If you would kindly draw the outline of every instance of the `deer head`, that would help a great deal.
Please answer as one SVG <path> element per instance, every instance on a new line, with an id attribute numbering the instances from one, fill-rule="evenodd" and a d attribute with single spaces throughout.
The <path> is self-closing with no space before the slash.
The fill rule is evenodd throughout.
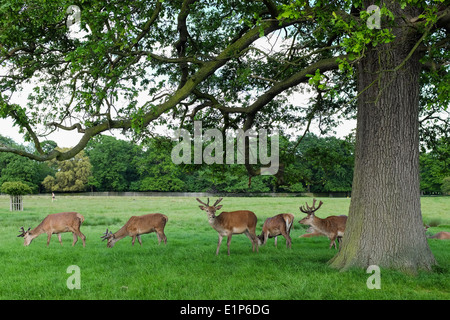
<path id="1" fill-rule="evenodd" d="M 306 217 L 299 221 L 300 224 L 308 225 L 312 225 L 311 224 L 314 219 L 314 213 L 320 208 L 323 203 L 321 200 L 317 208 L 315 206 L 316 200 L 314 197 L 313 202 L 311 208 L 306 202 L 304 206 L 299 207 L 300 211 L 307 214 L 307 217 Z"/>
<path id="2" fill-rule="evenodd" d="M 221 209 L 223 205 L 219 205 L 218 207 L 218 203 L 224 198 L 220 198 L 211 206 L 209 206 L 209 199 L 208 197 L 208 201 L 206 204 L 203 202 L 198 198 L 196 198 L 197 201 L 203 205 L 198 207 L 201 209 L 207 212 L 209 217 L 215 217 L 215 213 L 216 211 Z"/>
<path id="3" fill-rule="evenodd" d="M 109 232 L 107 228 L 106 231 L 102 237 L 101 235 L 102 241 L 107 240 L 107 246 L 108 248 L 112 248 L 113 247 L 115 243 L 114 239 L 114 235 L 110 230 Z"/>
<path id="4" fill-rule="evenodd" d="M 24 227 L 21 227 L 20 231 L 21 233 L 16 237 L 24 237 L 24 246 L 28 246 L 31 242 L 33 239 L 30 235 L 29 231 L 30 231 L 31 227 L 30 229 L 29 227 L 27 231 L 24 230 Z"/>

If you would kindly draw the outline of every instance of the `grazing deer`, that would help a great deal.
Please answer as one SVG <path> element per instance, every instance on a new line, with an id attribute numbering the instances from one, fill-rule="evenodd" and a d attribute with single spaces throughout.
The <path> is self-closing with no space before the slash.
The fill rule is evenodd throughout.
<path id="1" fill-rule="evenodd" d="M 218 199 L 212 206 L 209 206 L 209 198 L 206 204 L 197 198 L 196 200 L 201 204 L 200 209 L 207 212 L 210 225 L 218 232 L 218 243 L 216 253 L 218 255 L 223 236 L 227 236 L 227 241 L 228 255 L 230 255 L 230 243 L 233 234 L 240 234 L 244 233 L 250 240 L 252 243 L 252 250 L 258 252 L 258 241 L 255 233 L 257 221 L 256 215 L 252 212 L 247 210 L 243 210 L 230 212 L 223 212 L 217 216 L 215 214 L 216 211 L 221 209 L 222 205 L 217 205 L 223 198 Z"/>
<path id="2" fill-rule="evenodd" d="M 258 236 L 258 244 L 263 245 L 266 243 L 268 238 L 275 237 L 275 246 L 277 246 L 277 236 L 282 235 L 286 240 L 286 246 L 291 249 L 291 243 L 290 230 L 292 226 L 294 220 L 294 216 L 289 213 L 282 213 L 284 214 L 279 214 L 273 217 L 267 218 L 264 223 L 261 235 Z"/>
<path id="3" fill-rule="evenodd" d="M 306 207 L 300 207 L 300 211 L 307 214 L 307 216 L 298 222 L 301 224 L 308 225 L 313 227 L 315 236 L 317 232 L 327 236 L 330 240 L 330 250 L 333 244 L 336 250 L 337 248 L 335 241 L 337 237 L 339 244 L 344 234 L 347 218 L 347 216 L 330 216 L 324 219 L 316 217 L 314 213 L 320 208 L 323 203 L 324 202 L 320 201 L 318 207 L 315 207 L 316 199 L 313 199 L 313 204 L 310 208 L 306 202 Z"/>
<path id="4" fill-rule="evenodd" d="M 49 246 L 50 241 L 52 234 L 57 234 L 59 242 L 62 246 L 61 233 L 68 232 L 73 232 L 73 247 L 78 240 L 78 236 L 82 239 L 83 243 L 83 247 L 85 247 L 85 241 L 86 237 L 80 232 L 80 227 L 85 218 L 80 214 L 76 212 L 63 212 L 61 213 L 51 214 L 46 217 L 37 227 L 33 229 L 29 228 L 26 232 L 22 226 L 18 237 L 24 237 L 24 246 L 28 246 L 34 238 L 38 237 L 40 234 L 45 233 L 47 234 L 47 246 Z"/>
<path id="5" fill-rule="evenodd" d="M 141 235 L 153 232 L 156 232 L 158 240 L 159 245 L 163 240 L 165 245 L 167 242 L 167 238 L 164 233 L 164 229 L 168 219 L 166 215 L 158 213 L 153 214 L 148 214 L 140 216 L 133 216 L 128 220 L 126 224 L 115 233 L 113 233 L 107 229 L 102 237 L 102 241 L 107 240 L 107 247 L 112 248 L 116 242 L 122 239 L 127 236 L 132 237 L 132 244 L 134 247 L 135 240 L 137 236 L 140 245 L 142 245 Z"/>

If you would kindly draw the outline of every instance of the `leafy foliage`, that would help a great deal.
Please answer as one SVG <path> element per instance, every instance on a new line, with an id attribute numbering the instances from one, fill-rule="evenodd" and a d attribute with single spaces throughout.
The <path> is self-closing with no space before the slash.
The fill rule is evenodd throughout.
<path id="1" fill-rule="evenodd" d="M 86 150 L 87 155 L 92 163 L 92 177 L 91 182 L 98 190 L 105 191 L 126 191 L 130 189 L 130 182 L 137 180 L 137 171 L 133 163 L 134 158 L 139 152 L 139 148 L 135 146 L 131 143 L 108 136 L 100 136 L 90 142 Z"/>
<path id="2" fill-rule="evenodd" d="M 42 182 L 42 184 L 47 191 L 52 192 L 77 192 L 86 190 L 88 181 L 91 174 L 92 166 L 84 151 L 80 151 L 73 159 L 57 162 L 59 161 L 53 160 L 47 164 L 56 168 L 56 172 L 54 176 L 50 175 L 45 178 Z"/>
<path id="3" fill-rule="evenodd" d="M 22 182 L 18 181 L 15 181 L 11 182 L 4 182 L 1 186 L 1 192 L 4 193 L 11 195 L 23 195 L 32 193 L 32 189 L 26 184 Z"/>
<path id="4" fill-rule="evenodd" d="M 449 193 L 450 195 L 450 177 L 447 177 L 443 179 L 443 183 L 442 184 L 441 189 L 443 193 L 448 195 Z"/>
<path id="5" fill-rule="evenodd" d="M 440 193 L 444 178 L 450 176 L 450 146 L 449 139 L 442 138 L 437 141 L 435 148 L 427 152 L 423 152 L 420 156 L 421 178 L 421 190 L 430 193 Z"/>

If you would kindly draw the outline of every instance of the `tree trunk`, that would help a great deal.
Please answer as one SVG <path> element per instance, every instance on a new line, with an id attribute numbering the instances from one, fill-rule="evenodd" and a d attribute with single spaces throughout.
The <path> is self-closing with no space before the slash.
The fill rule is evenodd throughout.
<path id="1" fill-rule="evenodd" d="M 429 270 L 436 263 L 427 242 L 421 214 L 419 176 L 419 148 L 418 125 L 420 56 L 416 52 L 408 57 L 419 37 L 411 27 L 394 28 L 395 40 L 388 44 L 371 48 L 358 65 L 358 103 L 354 177 L 349 215 L 342 247 L 339 252 L 331 261 L 331 266 L 344 270 L 354 266 L 366 268 L 370 265 L 401 270 L 414 273 L 419 269 Z M 402 15 L 415 17 L 418 13 L 398 8 L 389 8 L 398 18 Z M 397 66 L 402 66 L 397 70 L 393 71 Z"/>

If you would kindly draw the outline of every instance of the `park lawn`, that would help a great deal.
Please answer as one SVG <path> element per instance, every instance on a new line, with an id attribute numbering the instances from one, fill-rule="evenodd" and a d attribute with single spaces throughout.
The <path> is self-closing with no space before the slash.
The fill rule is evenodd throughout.
<path id="1" fill-rule="evenodd" d="M 38 196 L 24 197 L 24 212 L 9 212 L 9 197 L 0 196 L 0 299 L 99 299 L 238 300 L 244 299 L 259 300 L 354 299 L 446 299 L 450 299 L 450 241 L 429 239 L 429 244 L 439 264 L 432 272 L 420 272 L 416 275 L 409 275 L 393 270 L 381 270 L 381 289 L 368 289 L 366 282 L 371 274 L 359 269 L 341 272 L 330 268 L 327 263 L 337 251 L 328 249 L 329 240 L 323 237 L 309 238 L 298 238 L 306 229 L 297 223 L 305 215 L 297 209 L 312 198 L 285 197 L 281 198 L 263 197 L 227 197 L 221 202 L 224 210 L 251 209 L 258 217 L 257 234 L 261 232 L 264 219 L 279 213 L 289 212 L 295 215 L 294 228 L 291 232 L 292 249 L 287 249 L 283 238 L 279 237 L 278 248 L 274 248 L 273 239 L 269 239 L 268 244 L 259 248 L 259 253 L 252 253 L 250 240 L 244 235 L 234 235 L 231 244 L 231 256 L 226 256 L 226 241 L 222 243 L 220 254 L 216 257 L 217 232 L 209 226 L 205 213 L 199 209 L 194 197 L 111 197 L 59 196 L 53 204 L 50 197 Z M 87 236 L 85 249 L 80 241 L 72 248 L 72 233 L 62 234 L 64 246 L 60 246 L 56 236 L 52 237 L 50 247 L 46 248 L 46 236 L 42 235 L 33 241 L 29 247 L 23 247 L 23 238 L 17 238 L 20 226 L 35 228 L 46 215 L 64 211 L 78 211 L 86 218 L 80 230 Z M 115 232 L 132 216 L 157 212 L 166 214 L 169 218 L 165 231 L 168 240 L 167 245 L 158 245 L 155 233 L 142 236 L 143 244 L 132 247 L 130 237 L 117 242 L 114 248 L 108 249 L 100 237 L 107 228 Z M 441 226 L 429 228 L 430 233 L 450 229 L 450 197 L 422 197 L 423 221 L 438 221 Z M 350 200 L 345 198 L 321 198 L 324 204 L 316 215 L 321 216 L 347 214 Z M 81 289 L 68 289 L 67 280 L 71 275 L 66 269 L 72 265 L 78 266 L 81 274 Z"/>

